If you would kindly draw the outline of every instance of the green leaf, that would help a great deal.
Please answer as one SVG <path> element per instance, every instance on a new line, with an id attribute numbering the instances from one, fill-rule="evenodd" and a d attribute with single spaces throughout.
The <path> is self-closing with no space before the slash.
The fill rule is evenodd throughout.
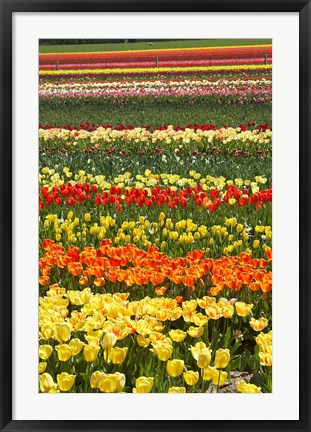
<path id="1" fill-rule="evenodd" d="M 231 331 L 230 327 L 228 327 L 224 337 L 224 348 L 227 348 L 230 340 L 231 335 Z"/>

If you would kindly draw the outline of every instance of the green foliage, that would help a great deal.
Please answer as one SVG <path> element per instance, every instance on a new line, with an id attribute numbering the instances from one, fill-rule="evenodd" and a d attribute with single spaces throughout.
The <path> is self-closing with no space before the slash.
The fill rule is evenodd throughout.
<path id="1" fill-rule="evenodd" d="M 39 122 L 43 124 L 47 124 L 55 126 L 64 124 L 79 125 L 86 121 L 98 124 L 111 124 L 114 126 L 121 124 L 129 125 L 131 124 L 137 127 L 148 124 L 152 127 L 155 127 L 166 124 L 185 126 L 191 123 L 208 124 L 212 123 L 217 127 L 221 127 L 227 124 L 233 127 L 250 122 L 254 121 L 258 124 L 267 122 L 270 126 L 272 122 L 272 112 L 270 103 L 266 103 L 258 105 L 251 104 L 247 105 L 211 105 L 203 104 L 189 105 L 178 103 L 166 104 L 167 103 L 159 103 L 151 105 L 146 104 L 138 106 L 103 104 L 82 104 L 74 106 L 57 105 L 49 104 L 40 104 L 39 117 Z"/>
<path id="2" fill-rule="evenodd" d="M 70 171 L 76 172 L 83 167 L 88 171 L 92 172 L 96 175 L 104 174 L 107 181 L 112 181 L 117 175 L 122 174 L 127 171 L 134 177 L 138 174 L 142 174 L 147 169 L 151 169 L 153 173 L 161 173 L 165 171 L 168 174 L 178 174 L 181 178 L 189 176 L 189 171 L 193 169 L 204 175 L 210 175 L 216 177 L 223 176 L 227 179 L 233 179 L 237 178 L 248 179 L 253 179 L 257 176 L 261 176 L 267 178 L 266 188 L 271 187 L 272 181 L 272 159 L 258 156 L 234 158 L 230 157 L 227 158 L 222 155 L 213 156 L 199 155 L 195 158 L 191 157 L 185 158 L 183 164 L 177 164 L 175 156 L 170 155 L 166 155 L 167 161 L 164 165 L 162 160 L 162 156 L 158 154 L 141 156 L 135 155 L 129 158 L 123 156 L 111 158 L 103 152 L 94 154 L 77 153 L 68 155 L 64 158 L 63 154 L 44 153 L 40 155 L 40 169 L 44 167 L 54 168 L 57 167 L 57 171 L 61 172 L 64 167 L 68 167 Z"/>
<path id="3" fill-rule="evenodd" d="M 61 44 L 59 40 L 56 45 L 40 45 L 39 49 L 40 53 L 59 52 L 87 52 L 110 51 L 135 50 L 146 50 L 144 49 L 152 50 L 164 48 L 180 48 L 203 47 L 225 46 L 246 45 L 271 44 L 273 40 L 269 39 L 207 39 L 191 40 L 172 40 L 168 41 L 158 40 L 153 40 L 152 45 L 149 44 L 149 41 L 140 42 L 102 43 L 85 44 L 79 43 L 77 39 L 73 45 Z"/>

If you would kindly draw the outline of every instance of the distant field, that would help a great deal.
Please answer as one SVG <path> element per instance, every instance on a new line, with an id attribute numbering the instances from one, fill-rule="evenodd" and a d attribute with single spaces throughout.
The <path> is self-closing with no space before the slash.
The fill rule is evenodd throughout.
<path id="1" fill-rule="evenodd" d="M 149 50 L 165 48 L 183 48 L 204 47 L 250 45 L 257 45 L 272 44 L 272 39 L 218 39 L 208 40 L 200 39 L 198 40 L 168 41 L 154 42 L 150 46 L 148 42 L 143 42 L 107 44 L 60 45 L 39 46 L 39 52 L 42 53 L 69 52 L 89 52 L 112 51 L 135 50 L 142 50 L 149 49 Z"/>

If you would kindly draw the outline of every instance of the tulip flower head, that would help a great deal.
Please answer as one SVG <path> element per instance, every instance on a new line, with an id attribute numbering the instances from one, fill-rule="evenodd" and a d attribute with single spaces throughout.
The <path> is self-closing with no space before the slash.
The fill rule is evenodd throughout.
<path id="1" fill-rule="evenodd" d="M 217 369 L 221 369 L 225 368 L 228 364 L 230 360 L 230 353 L 229 349 L 218 349 L 215 354 L 215 365 Z"/>
<path id="2" fill-rule="evenodd" d="M 142 376 L 138 378 L 137 378 L 135 382 L 135 388 L 133 388 L 133 393 L 150 393 L 151 390 L 153 386 L 154 380 L 154 378 L 152 377 L 146 377 Z"/>
<path id="3" fill-rule="evenodd" d="M 257 386 L 253 384 L 247 383 L 243 380 L 238 383 L 237 388 L 238 392 L 243 393 L 260 393 L 261 391 L 261 387 L 257 387 Z"/>
<path id="4" fill-rule="evenodd" d="M 173 360 L 169 360 L 167 363 L 166 368 L 168 375 L 172 377 L 176 377 L 180 376 L 183 372 L 184 368 L 184 362 L 183 360 L 175 359 Z"/>
<path id="5" fill-rule="evenodd" d="M 43 393 L 55 393 L 57 389 L 57 385 L 56 382 L 55 384 L 51 375 L 47 373 L 42 373 L 40 376 L 39 380 L 40 386 L 40 391 Z"/>
<path id="6" fill-rule="evenodd" d="M 188 384 L 190 386 L 194 385 L 198 382 L 199 378 L 199 373 L 191 370 L 188 371 L 183 373 L 183 377 L 187 385 Z"/>
<path id="7" fill-rule="evenodd" d="M 66 392 L 70 390 L 74 384 L 76 376 L 74 375 L 69 374 L 66 372 L 62 372 L 62 373 L 57 375 L 57 382 L 60 390 L 64 392 Z"/>

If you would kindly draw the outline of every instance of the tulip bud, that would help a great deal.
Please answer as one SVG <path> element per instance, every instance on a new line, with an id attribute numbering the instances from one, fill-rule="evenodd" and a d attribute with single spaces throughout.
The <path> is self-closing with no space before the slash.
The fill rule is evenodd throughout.
<path id="1" fill-rule="evenodd" d="M 39 355 L 40 359 L 45 360 L 47 360 L 49 358 L 53 351 L 53 347 L 49 345 L 40 345 L 39 348 Z"/>
<path id="2" fill-rule="evenodd" d="M 247 383 L 243 380 L 238 383 L 237 388 L 238 392 L 243 393 L 261 393 L 261 387 L 257 387 L 257 386 L 253 384 Z"/>
<path id="3" fill-rule="evenodd" d="M 105 374 L 103 373 L 99 380 L 99 385 L 98 387 L 101 392 L 109 393 L 113 393 L 120 392 L 124 389 L 126 379 L 124 374 L 117 372 L 113 374 Z"/>
<path id="4" fill-rule="evenodd" d="M 71 335 L 71 328 L 69 324 L 67 323 L 59 323 L 55 324 L 55 337 L 60 343 L 65 342 L 69 340 Z"/>
<path id="5" fill-rule="evenodd" d="M 136 341 L 137 339 L 137 344 L 142 347 L 147 347 L 150 343 L 151 342 L 150 339 L 146 339 L 145 337 L 141 335 L 137 335 Z"/>
<path id="6" fill-rule="evenodd" d="M 163 361 L 167 361 L 171 355 L 173 350 L 173 348 L 171 345 L 164 343 L 162 344 L 160 344 L 155 350 L 159 360 Z"/>
<path id="7" fill-rule="evenodd" d="M 117 338 L 115 334 L 113 333 L 106 333 L 101 340 L 101 344 L 104 349 L 110 349 L 114 346 L 117 341 Z"/>
<path id="8" fill-rule="evenodd" d="M 217 370 L 215 370 L 213 374 L 213 376 L 212 380 L 214 385 L 219 386 L 217 385 L 221 386 L 225 384 L 227 377 L 227 373 L 223 371 Z"/>
<path id="9" fill-rule="evenodd" d="M 199 378 L 199 373 L 191 370 L 190 371 L 184 372 L 183 375 L 184 379 L 186 383 L 187 384 L 191 386 L 194 385 L 198 382 Z"/>
<path id="10" fill-rule="evenodd" d="M 62 344 L 55 347 L 55 349 L 58 354 L 58 359 L 61 361 L 67 361 L 71 358 L 72 354 L 72 350 L 70 346 L 67 344 Z"/>
<path id="11" fill-rule="evenodd" d="M 62 372 L 62 373 L 57 375 L 57 382 L 59 387 L 61 391 L 66 392 L 70 390 L 74 384 L 76 376 L 75 375 L 71 375 L 66 372 Z"/>
<path id="12" fill-rule="evenodd" d="M 168 389 L 168 393 L 186 393 L 186 388 L 184 387 L 179 387 L 173 386 Z"/>
<path id="13" fill-rule="evenodd" d="M 82 349 L 84 345 L 84 343 L 77 338 L 73 338 L 75 339 L 70 340 L 69 345 L 71 347 L 72 351 L 72 355 L 74 356 L 78 354 L 79 354 Z"/>
<path id="14" fill-rule="evenodd" d="M 121 348 L 115 347 L 117 348 L 112 348 L 110 352 L 109 357 L 113 364 L 122 364 L 126 357 L 128 350 L 128 348 L 127 347 L 123 348 Z"/>
<path id="15" fill-rule="evenodd" d="M 233 305 L 227 305 L 223 307 L 222 306 L 222 311 L 221 311 L 224 318 L 230 318 L 232 317 L 234 313 L 234 309 Z"/>
<path id="16" fill-rule="evenodd" d="M 260 364 L 264 366 L 272 366 L 272 355 L 271 353 L 259 352 L 259 354 Z"/>
<path id="17" fill-rule="evenodd" d="M 98 388 L 100 380 L 103 374 L 103 373 L 99 371 L 96 371 L 92 373 L 90 380 L 90 386 L 93 388 Z"/>
<path id="18" fill-rule="evenodd" d="M 117 380 L 116 381 L 116 390 L 117 392 L 121 392 L 122 391 L 124 387 L 126 382 L 126 378 L 124 374 L 119 372 L 115 372 L 114 375 L 115 375 Z"/>
<path id="19" fill-rule="evenodd" d="M 215 354 L 215 365 L 217 369 L 221 369 L 226 367 L 228 364 L 230 360 L 230 353 L 229 349 L 218 349 Z"/>
<path id="20" fill-rule="evenodd" d="M 43 373 L 44 372 L 45 372 L 47 365 L 47 363 L 45 362 L 39 362 L 39 374 Z"/>
<path id="21" fill-rule="evenodd" d="M 195 360 L 198 360 L 199 354 L 200 352 L 206 348 L 206 344 L 203 342 L 198 342 L 194 345 L 196 346 L 191 346 L 190 349 L 191 353 Z"/>
<path id="22" fill-rule="evenodd" d="M 116 391 L 116 383 L 117 379 L 115 376 L 106 374 L 102 374 L 101 378 L 100 378 L 98 387 L 101 392 L 110 393 L 115 393 Z"/>
<path id="23" fill-rule="evenodd" d="M 86 288 L 80 293 L 80 297 L 83 304 L 85 304 L 89 302 L 91 298 L 91 290 L 90 288 Z"/>
<path id="24" fill-rule="evenodd" d="M 236 310 L 238 315 L 244 317 L 250 314 L 252 307 L 253 309 L 253 304 L 247 304 L 243 302 L 236 302 L 235 304 Z"/>
<path id="25" fill-rule="evenodd" d="M 256 331 L 261 331 L 265 328 L 266 328 L 268 324 L 268 320 L 266 318 L 262 317 L 257 320 L 256 320 L 253 318 L 252 317 L 249 323 L 252 328 Z"/>
<path id="26" fill-rule="evenodd" d="M 98 355 L 100 348 L 99 346 L 92 344 L 88 344 L 90 345 L 85 345 L 84 348 L 83 353 L 85 358 L 87 362 L 94 362 L 96 359 Z"/>
<path id="27" fill-rule="evenodd" d="M 173 330 L 169 331 L 169 335 L 171 339 L 175 342 L 182 342 L 185 338 L 187 336 L 187 332 L 181 331 L 183 330 L 175 329 L 177 330 Z"/>
<path id="28" fill-rule="evenodd" d="M 184 362 L 183 360 L 175 359 L 174 360 L 168 361 L 166 367 L 167 372 L 169 376 L 173 377 L 177 377 L 181 375 L 184 369 Z"/>
<path id="29" fill-rule="evenodd" d="M 41 374 L 39 379 L 40 387 L 40 391 L 44 393 L 52 393 L 56 391 L 57 386 L 56 382 L 55 384 L 51 375 L 47 373 L 42 373 L 44 374 Z"/>
<path id="30" fill-rule="evenodd" d="M 142 376 L 142 377 L 137 378 L 135 382 L 135 388 L 133 388 L 133 393 L 150 393 L 151 390 L 153 385 L 154 379 L 153 377 L 146 377 Z"/>
<path id="31" fill-rule="evenodd" d="M 90 222 L 91 218 L 91 217 L 90 213 L 85 213 L 84 215 L 84 219 L 86 222 Z"/>
<path id="32" fill-rule="evenodd" d="M 202 368 L 206 368 L 209 366 L 211 359 L 211 352 L 207 347 L 199 352 L 197 363 L 198 367 L 202 369 Z"/>
<path id="33" fill-rule="evenodd" d="M 202 336 L 204 331 L 204 328 L 206 327 L 197 327 L 191 326 L 190 328 L 189 326 L 188 333 L 189 335 L 194 338 L 198 338 Z"/>
<path id="34" fill-rule="evenodd" d="M 206 368 L 202 369 L 202 379 L 205 381 L 211 381 L 213 378 L 214 373 L 216 370 L 216 368 L 214 367 L 209 366 Z"/>
<path id="35" fill-rule="evenodd" d="M 54 338 L 55 334 L 55 328 L 53 325 L 49 324 L 45 324 L 40 327 L 40 332 L 42 336 L 43 339 L 47 340 L 51 338 Z"/>

